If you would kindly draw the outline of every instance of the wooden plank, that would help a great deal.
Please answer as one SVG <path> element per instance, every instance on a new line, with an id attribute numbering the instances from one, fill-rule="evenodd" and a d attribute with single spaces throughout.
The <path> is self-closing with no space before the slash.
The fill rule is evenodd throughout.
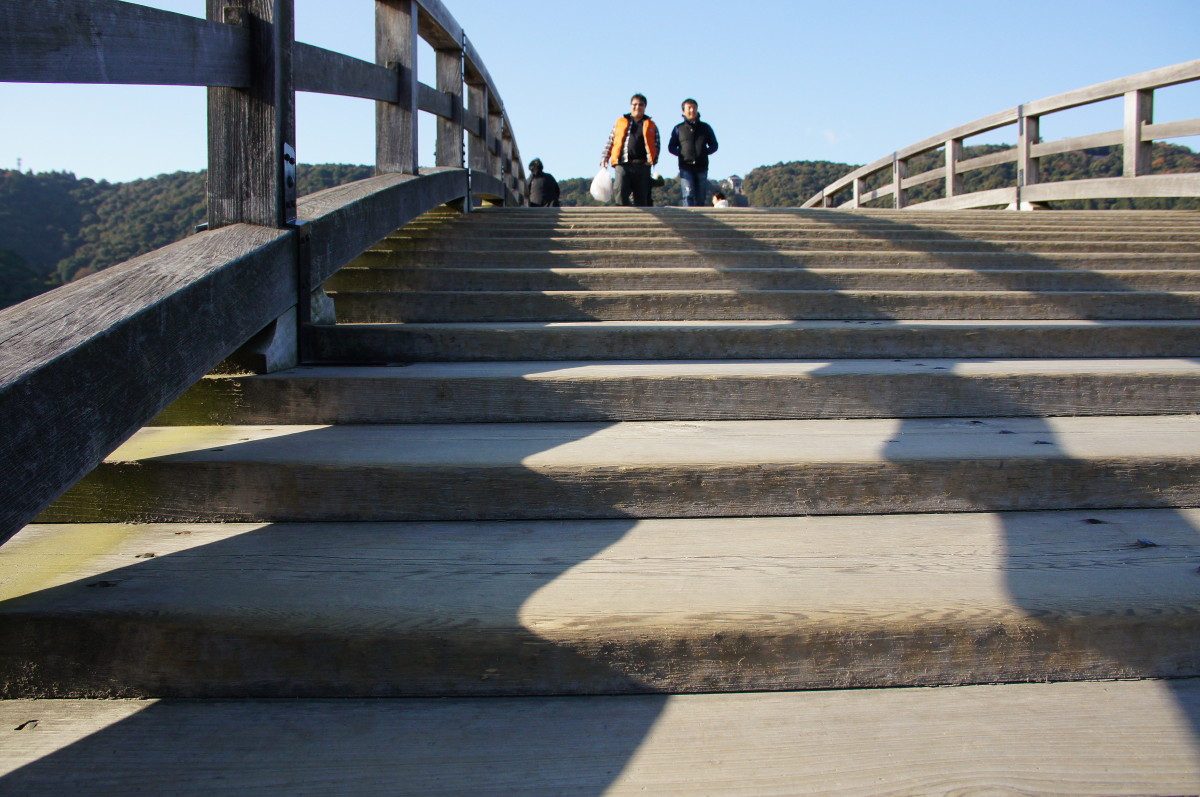
<path id="1" fill-rule="evenodd" d="M 395 71 L 340 53 L 301 43 L 296 43 L 293 51 L 296 89 L 300 91 L 348 96 L 394 103 L 401 101 L 400 90 Z"/>
<path id="2" fill-rule="evenodd" d="M 976 192 L 922 202 L 908 205 L 908 209 L 937 210 L 958 210 L 1011 204 L 1017 201 L 1016 187 L 1009 187 Z"/>
<path id="3" fill-rule="evenodd" d="M 1124 95 L 1123 160 L 1123 177 L 1143 176 L 1149 173 L 1152 157 L 1152 144 L 1144 138 L 1143 126 L 1153 121 L 1153 90 L 1131 90 Z"/>
<path id="4" fill-rule="evenodd" d="M 1194 509 L 884 515 L 519 521 L 357 522 L 258 524 L 34 524 L 0 549 L 0 682 L 7 697 L 162 696 L 328 697 L 610 693 L 613 689 L 672 692 L 914 686 L 1016 680 L 1191 676 L 1200 671 L 1200 599 L 1194 587 L 1200 517 Z M 241 426 L 218 435 L 194 427 L 157 432 L 198 448 L 252 449 L 266 468 L 285 457 L 288 443 Z M 307 444 L 318 461 L 345 427 L 285 427 L 297 454 Z M 374 429 L 390 438 L 395 427 L 359 425 L 357 434 L 376 463 L 389 451 L 369 441 Z M 275 480 L 280 493 L 323 488 L 317 473 L 299 481 Z M 523 445 L 537 460 L 550 439 L 533 437 Z M 999 477 L 1037 483 L 993 462 Z M 497 483 L 492 501 L 520 501 Z M 436 432 L 411 441 L 436 446 Z M 630 440 L 630 466 L 643 460 Z M 85 588 L 100 581 L 116 582 L 111 589 Z M 430 471 L 446 461 L 429 456 Z"/>
<path id="5" fill-rule="evenodd" d="M 488 96 L 487 85 L 467 83 L 467 109 L 465 126 L 470 135 L 467 141 L 468 151 L 468 166 L 473 173 L 488 174 L 490 167 L 490 161 L 488 143 L 488 120 L 487 116 Z"/>
<path id="6" fill-rule="evenodd" d="M 927 171 L 911 177 L 905 177 L 902 181 L 902 187 L 906 189 L 929 182 L 944 181 L 946 173 L 946 168 L 942 166 Z"/>
<path id="7" fill-rule="evenodd" d="M 1189 197 L 1200 196 L 1200 173 L 1149 175 L 1132 178 L 1105 178 L 1040 184 L 1036 189 L 1030 187 L 1025 198 L 1029 201 L 1040 201 L 1111 198 L 1168 197 Z"/>
<path id="8" fill-rule="evenodd" d="M 13 82 L 138 84 L 246 87 L 250 82 L 250 37 L 247 31 L 207 20 L 114 0 L 48 0 L 32 3 L 19 0 L 1 0 L 0 9 L 0 80 Z"/>
<path id="9" fill-rule="evenodd" d="M 966 139 L 1016 122 L 1018 117 L 1018 108 L 1011 108 L 944 131 L 938 135 L 927 138 L 899 150 L 897 155 L 902 158 L 908 158 L 928 152 L 940 146 L 947 140 L 957 138 Z"/>
<path id="10" fill-rule="evenodd" d="M 1014 148 L 959 161 L 956 168 L 959 174 L 973 170 L 1016 161 L 1018 151 Z"/>
<path id="11" fill-rule="evenodd" d="M 436 207 L 467 195 L 467 172 L 461 169 L 421 169 L 419 176 L 391 173 L 324 190 L 302 198 L 299 207 L 301 217 L 311 222 L 311 284 L 318 285 L 377 241 L 418 216 Z"/>
<path id="12" fill-rule="evenodd" d="M 1026 104 L 1027 113 L 1037 115 L 1064 110 L 1082 105 L 1122 96 L 1130 91 L 1159 88 L 1200 79 L 1200 59 L 1198 59 L 1089 86 L 1032 102 Z"/>
<path id="13" fill-rule="evenodd" d="M 476 76 L 488 87 L 491 104 L 498 109 L 503 109 L 503 104 L 494 80 L 489 73 L 482 59 L 469 38 L 464 41 L 464 60 L 467 66 L 467 73 L 469 80 Z"/>
<path id="14" fill-rule="evenodd" d="M 1195 118 L 1180 121 L 1142 125 L 1144 140 L 1158 140 L 1196 135 L 1200 135 L 1200 118 Z"/>
<path id="15" fill-rule="evenodd" d="M 758 797 L 762 795 L 999 794 L 1120 795 L 1195 794 L 1200 783 L 1200 757 L 1191 718 L 1200 715 L 1200 684 L 1187 680 L 994 685 L 956 688 L 713 695 L 520 699 L 236 701 L 2 701 L 0 725 L 8 730 L 0 755 L 1 781 L 12 795 L 97 793 L 162 793 L 294 795 L 319 791 L 331 795 L 552 794 Z"/>
<path id="16" fill-rule="evenodd" d="M 295 166 L 295 100 L 291 77 L 291 47 L 295 37 L 291 0 L 206 0 L 210 20 L 244 18 L 253 41 L 252 52 L 254 56 L 250 86 L 246 89 L 215 87 L 208 91 L 208 170 L 207 193 L 209 229 L 235 223 L 248 223 L 278 228 L 294 217 L 294 171 L 290 191 L 285 161 L 289 156 Z M 290 156 L 285 152 L 285 145 L 293 150 Z"/>
<path id="17" fill-rule="evenodd" d="M 1030 149 L 1034 157 L 1044 157 L 1050 155 L 1087 149 L 1117 145 L 1123 143 L 1123 130 L 1115 130 L 1082 136 L 1060 139 L 1048 142 L 1033 144 Z"/>
<path id="18" fill-rule="evenodd" d="M 436 68 L 436 79 L 438 91 L 447 100 L 449 113 L 437 120 L 437 134 L 435 150 L 435 165 L 441 167 L 460 168 L 464 166 L 463 110 L 462 51 L 456 48 L 435 50 Z"/>
<path id="19" fill-rule="evenodd" d="M 435 49 L 452 47 L 456 48 L 461 46 L 464 36 L 462 28 L 446 7 L 438 0 L 416 0 L 420 9 L 419 20 L 419 32 L 421 37 Z"/>
<path id="20" fill-rule="evenodd" d="M 948 198 L 961 194 L 963 190 L 963 181 L 959 173 L 959 166 L 963 160 L 964 146 L 962 139 L 949 139 L 944 146 L 944 165 L 943 169 L 945 178 L 944 195 Z"/>
<path id="21" fill-rule="evenodd" d="M 0 414 L 7 430 L 0 444 L 0 540 L 7 538 L 178 395 L 251 336 L 296 302 L 295 256 L 286 233 L 262 227 L 235 225 L 193 236 L 0 312 Z"/>
<path id="22" fill-rule="evenodd" d="M 505 196 L 505 187 L 502 181 L 483 171 L 471 170 L 471 193 L 476 196 L 503 200 Z"/>
<path id="23" fill-rule="evenodd" d="M 191 237 L 0 312 L 0 411 L 14 429 L 0 443 L 0 540 L 7 538 L 196 380 L 297 301 L 296 255 L 288 232 L 248 225 L 232 225 Z M 431 170 L 420 178 L 390 174 L 319 192 L 301 200 L 300 211 L 312 221 L 312 262 L 317 284 L 376 240 L 425 211 L 465 194 L 465 171 Z M 86 392 L 75 389 L 79 383 L 95 386 Z"/>
<path id="24" fill-rule="evenodd" d="M 442 119 L 450 119 L 454 113 L 454 102 L 452 97 L 424 83 L 418 83 L 418 106 L 419 110 L 433 114 Z"/>
<path id="25" fill-rule="evenodd" d="M 418 103 L 419 93 L 417 75 L 417 11 L 413 0 L 376 0 L 375 34 L 376 48 L 376 63 L 394 72 L 398 87 L 398 98 L 396 102 L 378 102 L 376 106 L 376 173 L 390 173 L 418 174 Z"/>

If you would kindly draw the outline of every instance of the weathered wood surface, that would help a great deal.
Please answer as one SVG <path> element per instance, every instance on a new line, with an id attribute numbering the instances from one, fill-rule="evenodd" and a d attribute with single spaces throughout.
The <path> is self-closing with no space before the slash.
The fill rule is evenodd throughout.
<path id="1" fill-rule="evenodd" d="M 1069 138 L 1060 139 L 1043 143 L 1032 143 L 1029 148 L 1032 157 L 1044 157 L 1050 155 L 1086 149 L 1110 146 L 1122 144 L 1124 133 L 1122 129 Z"/>
<path id="2" fill-rule="evenodd" d="M 300 217 L 311 222 L 313 234 L 311 246 L 311 285 L 318 285 L 372 244 L 409 221 L 434 208 L 468 195 L 467 172 L 461 169 L 420 169 L 421 175 L 385 174 L 341 186 L 333 187 L 304 197 L 299 204 Z"/>
<path id="3" fill-rule="evenodd" d="M 376 102 L 376 173 L 417 174 L 419 161 L 417 116 L 419 109 L 419 87 L 417 65 L 418 50 L 417 9 L 414 0 L 376 0 L 375 42 L 376 64 L 393 70 L 398 88 L 398 102 Z"/>
<path id="4" fill-rule="evenodd" d="M 1200 599 L 1194 585 L 1200 533 L 1197 509 L 823 516 L 410 523 L 100 524 L 30 526 L 0 550 L 0 692 L 7 697 L 329 697 L 696 692 L 876 687 L 1200 675 Z M 497 500 L 520 500 L 495 484 Z"/>
<path id="5" fill-rule="evenodd" d="M 1200 79 L 1200 59 L 1197 59 L 1092 85 L 1025 104 L 1026 112 L 1031 115 L 1041 115 L 1052 111 L 1065 110 L 1094 102 L 1120 97 L 1130 91 L 1159 88 Z"/>
<path id="6" fill-rule="evenodd" d="M 295 217 L 295 192 L 294 175 L 289 189 L 284 147 L 291 147 L 293 168 L 295 164 L 295 94 L 292 79 L 291 49 L 295 38 L 291 0 L 206 0 L 210 20 L 241 20 L 252 40 L 251 84 L 246 88 L 210 87 L 208 91 L 208 155 L 207 206 L 209 230 L 240 222 L 278 228 Z"/>
<path id="7" fill-rule="evenodd" d="M 451 97 L 423 83 L 418 83 L 418 106 L 420 110 L 430 113 L 442 119 L 449 119 L 454 114 L 454 105 Z"/>
<path id="8" fill-rule="evenodd" d="M 349 366 L 296 369 L 269 375 L 205 378 L 154 420 L 155 425 L 411 423 L 639 420 L 828 418 L 1103 414 L 1123 415 L 1192 413 L 1200 390 L 1200 362 L 1189 360 L 955 360 L 896 361 L 892 360 L 679 362 L 609 362 L 413 363 L 401 368 Z"/>
<path id="9" fill-rule="evenodd" d="M 15 430 L 0 442 L 4 476 L 0 490 L 0 539 L 8 537 L 143 424 L 251 336 L 296 303 L 296 256 L 291 232 L 243 225 L 202 233 L 0 312 L 0 411 Z M 435 170 L 421 178 L 390 174 L 310 195 L 300 206 L 312 221 L 314 285 L 358 254 L 370 243 L 411 218 L 467 192 L 463 170 Z"/>
<path id="10" fill-rule="evenodd" d="M 395 70 L 374 64 L 333 51 L 297 42 L 294 47 L 295 88 L 300 91 L 350 96 L 392 103 L 399 103 L 402 97 Z"/>
<path id="11" fill-rule="evenodd" d="M 502 519 L 946 512 L 1189 505 L 1200 504 L 1200 420 L 1195 415 L 1045 419 L 855 420 L 624 422 L 610 425 L 568 424 L 291 427 L 149 427 L 140 431 L 40 516 L 41 522 L 172 521 L 254 521 Z"/>
<path id="12" fill-rule="evenodd" d="M 112 0 L 0 0 L 0 80 L 15 82 L 140 84 L 247 87 L 250 81 L 251 38 L 247 31 L 193 17 Z"/>
<path id="13" fill-rule="evenodd" d="M 1194 681 L 1149 681 L 774 694 L 592 698 L 377 701 L 243 701 L 208 703 L 161 701 L 4 701 L 0 709 L 7 744 L 0 748 L 0 790 L 15 797 L 85 791 L 98 795 L 155 794 L 402 795 L 730 795 L 827 795 L 839 797 L 967 793 L 1087 795 L 1193 794 L 1200 790 L 1200 757 L 1192 721 L 1200 712 L 1200 686 Z"/>
<path id="14" fill-rule="evenodd" d="M 473 168 L 470 177 L 472 194 L 489 198 L 497 198 L 503 200 L 506 194 L 506 188 L 502 181 L 483 171 Z"/>
<path id="15" fill-rule="evenodd" d="M 904 187 L 924 181 L 900 181 L 893 175 L 892 184 L 880 187 L 865 196 L 859 196 L 859 181 L 911 158 L 1015 122 L 1029 129 L 1018 131 L 1018 148 L 1011 152 L 997 153 L 981 158 L 958 162 L 954 169 L 962 172 L 1016 159 L 1025 178 L 1021 185 L 1013 188 L 1013 199 L 993 202 L 997 195 L 993 191 L 970 202 L 959 199 L 953 189 L 942 199 L 914 204 L 907 207 L 945 210 L 1013 203 L 1018 206 L 1028 202 L 1083 198 L 1069 194 L 1036 199 L 1025 196 L 1024 187 L 1038 182 L 1030 159 L 1061 152 L 1125 143 L 1127 157 L 1125 177 L 1144 176 L 1150 143 L 1154 139 L 1191 134 L 1196 126 L 1196 119 L 1153 125 L 1151 111 L 1153 89 L 1200 79 L 1200 59 L 1056 95 L 993 114 L 919 141 L 858 169 L 828 185 L 804 203 L 804 207 L 828 206 L 833 196 L 851 189 L 855 195 L 846 207 L 858 207 L 860 203 L 888 196 L 894 196 L 896 208 L 905 206 Z M 1124 130 L 1114 133 L 1108 132 L 1045 143 L 1039 142 L 1038 121 L 1042 115 L 1121 96 L 1136 97 L 1134 110 L 1127 112 Z M 1086 198 L 1168 196 L 1193 196 L 1198 194 L 1148 193 L 1152 189 L 1127 183 L 1109 183 L 1105 188 L 1116 193 L 1087 194 Z"/>
<path id="16" fill-rule="evenodd" d="M 1081 795 L 1193 794 L 1200 788 L 1197 746 L 1189 718 L 1200 712 L 1200 689 L 1193 680 L 988 686 L 947 689 L 708 696 L 517 700 L 226 702 L 124 701 L 4 701 L 0 713 L 9 740 L 0 751 L 0 788 L 15 797 L 87 790 L 98 795 L 134 793 L 328 795 L 383 793 L 402 795 L 569 794 L 642 795 L 892 795 L 994 793 Z"/>
<path id="17" fill-rule="evenodd" d="M 202 233 L 0 312 L 0 413 L 7 429 L 0 443 L 0 538 L 8 537 L 179 394 L 262 327 L 295 303 L 295 258 L 286 232 L 237 224 L 217 231 Z"/>

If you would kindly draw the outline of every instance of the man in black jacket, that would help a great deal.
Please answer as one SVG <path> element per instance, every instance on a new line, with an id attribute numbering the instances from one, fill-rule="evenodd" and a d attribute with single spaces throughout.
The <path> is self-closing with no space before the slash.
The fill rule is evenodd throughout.
<path id="1" fill-rule="evenodd" d="M 715 134 L 710 126 L 700 120 L 697 101 L 689 98 L 682 102 L 684 120 L 673 128 L 667 150 L 678 157 L 680 186 L 683 206 L 704 206 L 706 197 L 708 162 L 709 156 L 717 151 L 718 143 Z"/>
<path id="2" fill-rule="evenodd" d="M 545 172 L 541 160 L 535 158 L 528 164 L 530 175 L 526 187 L 526 198 L 530 207 L 559 207 L 560 190 L 556 180 L 550 173 Z"/>

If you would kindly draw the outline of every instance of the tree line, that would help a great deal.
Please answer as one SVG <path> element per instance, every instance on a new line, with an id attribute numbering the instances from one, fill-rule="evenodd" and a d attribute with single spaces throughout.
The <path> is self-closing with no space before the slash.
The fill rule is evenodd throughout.
<path id="1" fill-rule="evenodd" d="M 0 308 L 184 238 L 206 219 L 205 172 L 179 172 L 123 183 L 90 180 L 67 172 L 37 173 L 0 169 Z M 822 161 L 796 161 L 756 167 L 743 178 L 743 194 L 729 199 L 754 207 L 797 207 L 825 186 L 856 169 L 857 165 Z M 1043 182 L 1120 176 L 1122 169 L 1122 148 L 1116 145 L 1040 158 L 1040 178 Z M 298 191 L 301 195 L 371 176 L 372 167 L 333 164 L 301 165 L 298 170 Z M 1200 198 L 1091 200 L 1051 203 L 1052 207 L 1071 209 L 1200 209 Z M 1200 155 L 1186 147 L 1160 142 L 1153 144 L 1151 163 L 1154 174 L 1200 172 Z M 1007 163 L 963 174 L 965 191 L 975 191 L 1014 185 L 1015 163 Z M 561 201 L 564 206 L 591 206 L 599 204 L 589 194 L 590 177 L 560 180 Z M 678 179 L 670 176 L 654 193 L 655 205 L 677 206 L 681 203 Z M 911 203 L 938 198 L 944 190 L 939 180 L 916 187 L 908 193 Z M 943 153 L 935 152 L 910 160 L 909 173 L 914 174 L 943 165 Z M 964 159 L 1010 148 L 1000 145 L 967 146 Z M 867 190 L 890 182 L 890 172 L 868 181 Z M 709 194 L 722 189 L 719 183 L 709 180 Z M 888 208 L 891 197 L 870 204 Z"/>

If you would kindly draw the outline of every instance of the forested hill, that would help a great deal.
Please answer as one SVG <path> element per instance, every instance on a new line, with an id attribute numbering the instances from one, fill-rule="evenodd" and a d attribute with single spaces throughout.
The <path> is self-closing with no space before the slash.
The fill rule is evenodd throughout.
<path id="1" fill-rule="evenodd" d="M 39 173 L 0 170 L 0 307 L 14 304 L 56 285 L 76 279 L 178 240 L 193 231 L 205 218 L 204 173 L 179 172 L 123 184 L 81 179 L 69 173 Z M 793 207 L 858 166 L 824 161 L 797 161 L 758 167 L 743 177 L 743 196 L 729 197 L 737 203 L 760 207 Z M 1042 180 L 1080 179 L 1119 176 L 1123 165 L 1120 147 L 1108 147 L 1042 158 Z M 370 176 L 370 166 L 300 165 L 299 195 Z M 1156 142 L 1151 165 L 1156 173 L 1200 172 L 1200 155 L 1185 147 Z M 1055 203 L 1055 207 L 1200 208 L 1200 201 L 1152 199 Z M 1015 164 L 1004 164 L 964 175 L 965 189 L 971 191 L 1013 184 Z M 591 178 L 560 179 L 563 205 L 595 205 L 587 190 Z M 673 176 L 653 192 L 656 205 L 679 205 L 678 180 Z M 910 174 L 940 165 L 940 153 L 910 162 Z M 910 193 L 911 202 L 934 198 L 937 182 L 919 186 Z M 987 145 L 966 148 L 966 158 L 981 155 L 1004 147 Z M 716 182 L 710 182 L 710 192 L 721 188 Z"/>
<path id="2" fill-rule="evenodd" d="M 53 287 L 121 262 L 185 237 L 206 219 L 205 172 L 179 172 L 123 183 L 81 179 L 64 172 L 40 173 L 0 170 L 0 307 L 11 305 Z M 298 171 L 298 188 L 300 195 L 367 177 L 373 172 L 370 166 L 322 165 L 301 165 Z"/>

